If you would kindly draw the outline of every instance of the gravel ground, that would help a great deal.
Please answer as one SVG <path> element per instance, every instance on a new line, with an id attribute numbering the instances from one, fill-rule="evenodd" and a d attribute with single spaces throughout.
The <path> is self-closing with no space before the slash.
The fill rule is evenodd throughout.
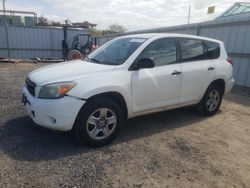
<path id="1" fill-rule="evenodd" d="M 20 90 L 28 71 L 47 64 L 23 64 L 0 64 L 0 81 L 1 85 L 0 98 L 0 187 L 132 187 L 250 187 L 250 97 L 233 94 L 227 95 L 223 101 L 221 109 L 217 115 L 209 118 L 199 116 L 193 109 L 189 108 L 168 111 L 134 119 L 128 121 L 118 138 L 110 145 L 100 148 L 89 148 L 79 145 L 69 134 L 50 130 L 37 126 L 27 117 L 21 102 Z"/>

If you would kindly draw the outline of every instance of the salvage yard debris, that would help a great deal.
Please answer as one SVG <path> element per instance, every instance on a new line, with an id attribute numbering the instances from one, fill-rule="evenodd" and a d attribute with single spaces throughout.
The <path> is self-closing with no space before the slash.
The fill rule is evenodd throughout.
<path id="1" fill-rule="evenodd" d="M 56 63 L 63 62 L 64 60 L 60 58 L 57 59 L 53 58 L 36 58 L 28 59 L 12 58 L 1 58 L 0 56 L 0 63 L 12 63 L 16 64 L 17 63 Z"/>

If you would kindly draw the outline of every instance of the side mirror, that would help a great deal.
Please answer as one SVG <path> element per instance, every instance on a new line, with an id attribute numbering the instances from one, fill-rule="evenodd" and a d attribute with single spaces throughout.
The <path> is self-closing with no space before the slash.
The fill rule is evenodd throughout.
<path id="1" fill-rule="evenodd" d="M 155 65 L 154 61 L 150 58 L 141 58 L 143 59 L 139 59 L 136 64 L 135 67 L 136 70 L 148 68 L 154 68 L 155 66 Z"/>

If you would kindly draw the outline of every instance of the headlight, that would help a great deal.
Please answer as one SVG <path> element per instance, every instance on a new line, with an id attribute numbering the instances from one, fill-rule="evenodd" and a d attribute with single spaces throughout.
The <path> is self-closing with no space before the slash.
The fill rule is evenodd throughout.
<path id="1" fill-rule="evenodd" d="M 75 82 L 64 82 L 60 83 L 55 83 L 46 85 L 42 87 L 38 96 L 38 98 L 51 99 L 61 98 L 61 97 L 65 96 L 65 94 L 71 90 L 76 84 Z"/>

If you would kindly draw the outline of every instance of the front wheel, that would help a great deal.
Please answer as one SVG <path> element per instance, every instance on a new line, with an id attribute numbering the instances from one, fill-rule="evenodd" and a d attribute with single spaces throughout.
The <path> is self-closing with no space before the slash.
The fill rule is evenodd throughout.
<path id="1" fill-rule="evenodd" d="M 221 90 L 218 86 L 214 84 L 215 85 L 210 85 L 204 95 L 201 101 L 199 102 L 198 106 L 198 110 L 204 115 L 210 116 L 215 114 L 219 109 L 222 101 L 222 95 L 223 95 Z"/>
<path id="2" fill-rule="evenodd" d="M 117 103 L 110 99 L 102 98 L 95 101 L 89 102 L 85 105 L 79 113 L 78 118 L 75 125 L 75 134 L 78 140 L 85 143 L 90 146 L 102 146 L 108 144 L 113 141 L 118 134 L 121 126 L 123 123 L 123 115 L 122 111 L 120 107 Z"/>

